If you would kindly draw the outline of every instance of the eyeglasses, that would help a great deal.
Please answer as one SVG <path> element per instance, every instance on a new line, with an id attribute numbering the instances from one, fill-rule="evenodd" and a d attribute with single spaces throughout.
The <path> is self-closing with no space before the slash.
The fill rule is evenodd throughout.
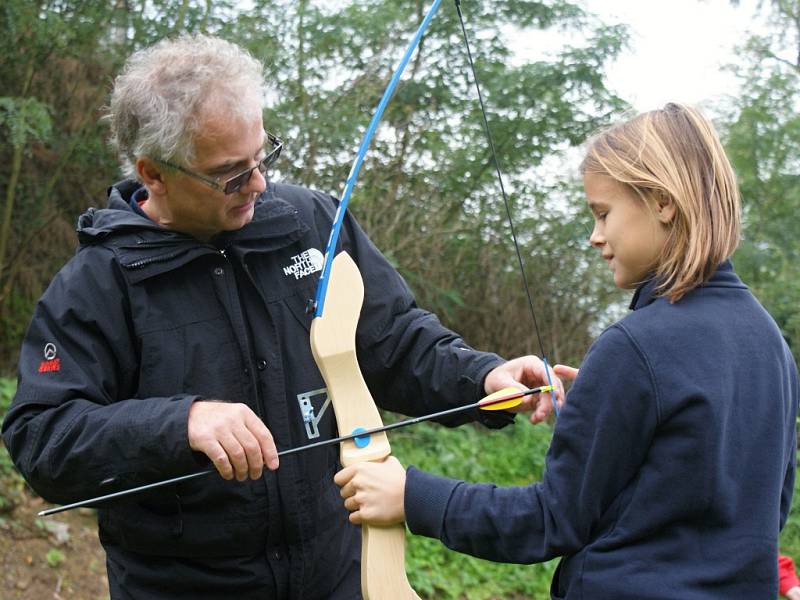
<path id="1" fill-rule="evenodd" d="M 238 191 L 250 181 L 253 172 L 257 169 L 264 176 L 269 167 L 273 165 L 280 156 L 283 146 L 282 140 L 276 136 L 270 133 L 266 133 L 267 141 L 271 145 L 271 149 L 264 158 L 254 166 L 244 170 L 221 182 L 218 178 L 211 178 L 191 171 L 177 164 L 161 159 L 155 159 L 157 162 L 180 171 L 185 174 L 204 182 L 209 186 L 218 191 L 222 191 L 226 195 L 232 194 Z"/>

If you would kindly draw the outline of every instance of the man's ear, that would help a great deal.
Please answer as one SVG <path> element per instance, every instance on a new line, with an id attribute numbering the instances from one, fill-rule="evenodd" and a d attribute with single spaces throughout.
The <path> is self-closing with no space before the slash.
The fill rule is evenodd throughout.
<path id="1" fill-rule="evenodd" d="M 676 204 L 671 195 L 663 192 L 659 192 L 655 194 L 656 204 L 656 210 L 659 221 L 663 224 L 671 223 L 675 216 L 677 209 Z"/>
<path id="2" fill-rule="evenodd" d="M 140 178 L 148 189 L 151 195 L 164 195 L 166 192 L 166 184 L 164 180 L 162 168 L 158 163 L 147 157 L 139 157 L 136 162 L 136 171 Z"/>

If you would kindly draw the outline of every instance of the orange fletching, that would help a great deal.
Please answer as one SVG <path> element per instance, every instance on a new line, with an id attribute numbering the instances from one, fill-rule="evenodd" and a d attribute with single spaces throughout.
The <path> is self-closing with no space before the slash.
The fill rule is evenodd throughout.
<path id="1" fill-rule="evenodd" d="M 480 400 L 479 404 L 480 410 L 504 410 L 518 406 L 522 403 L 523 394 L 518 388 L 508 387 L 493 393 Z"/>

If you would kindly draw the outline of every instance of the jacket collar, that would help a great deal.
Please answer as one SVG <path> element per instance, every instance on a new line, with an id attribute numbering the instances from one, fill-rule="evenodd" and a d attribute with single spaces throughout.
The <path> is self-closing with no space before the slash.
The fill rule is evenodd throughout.
<path id="1" fill-rule="evenodd" d="M 165 229 L 133 211 L 129 203 L 131 198 L 137 190 L 141 188 L 141 184 L 131 180 L 124 180 L 108 188 L 108 203 L 105 209 L 90 208 L 79 217 L 77 231 L 81 243 L 95 243 L 113 233 L 118 233 L 124 230 L 147 230 L 160 233 L 162 237 L 170 237 L 194 239 L 190 236 Z M 297 210 L 290 204 L 275 194 L 275 186 L 270 183 L 265 191 L 257 200 L 252 221 L 239 230 L 221 233 L 212 240 L 236 241 L 273 239 L 301 234 L 308 232 L 308 226 L 299 220 Z"/>
<path id="2" fill-rule="evenodd" d="M 270 252 L 289 245 L 301 237 L 309 230 L 309 226 L 300 220 L 298 212 L 291 204 L 276 196 L 272 183 L 257 201 L 252 222 L 238 230 L 222 233 L 206 243 L 188 235 L 163 228 L 132 210 L 129 203 L 131 197 L 142 184 L 127 179 L 112 186 L 108 189 L 108 206 L 104 209 L 90 208 L 79 218 L 77 232 L 81 246 L 103 244 L 113 249 L 123 267 L 138 281 L 176 269 L 200 256 L 230 248 L 243 255 L 252 252 Z"/>
<path id="3" fill-rule="evenodd" d="M 746 289 L 746 287 L 735 272 L 732 263 L 731 259 L 727 259 L 717 267 L 717 269 L 708 280 L 699 286 L 699 288 L 712 287 L 733 287 Z M 656 295 L 656 290 L 661 280 L 654 275 L 652 275 L 636 288 L 629 307 L 632 310 L 637 310 L 648 305 L 661 296 Z"/>

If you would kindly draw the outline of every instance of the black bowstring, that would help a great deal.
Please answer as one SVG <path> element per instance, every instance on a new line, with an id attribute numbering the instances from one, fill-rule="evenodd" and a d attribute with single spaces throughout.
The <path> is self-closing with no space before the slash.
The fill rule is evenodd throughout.
<path id="1" fill-rule="evenodd" d="M 508 220 L 518 262 L 531 316 L 534 324 L 535 331 L 543 358 L 546 354 L 534 308 L 532 297 L 518 240 L 508 197 L 506 192 L 493 138 L 488 121 L 487 115 L 478 77 L 476 71 L 461 9 L 461 0 L 454 0 L 459 19 L 469 63 L 476 89 L 483 120 L 484 128 L 490 148 Z"/>

